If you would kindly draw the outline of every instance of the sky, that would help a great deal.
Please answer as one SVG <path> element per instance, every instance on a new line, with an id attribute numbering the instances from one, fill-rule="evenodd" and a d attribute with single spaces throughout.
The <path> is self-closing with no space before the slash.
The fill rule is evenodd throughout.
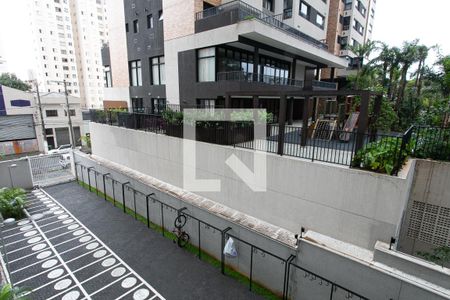
<path id="1" fill-rule="evenodd" d="M 446 55 L 450 55 L 450 0 L 378 0 L 376 4 L 376 9 L 375 20 L 372 39 L 382 41 L 392 46 L 401 46 L 403 41 L 407 40 L 411 41 L 417 38 L 424 44 L 428 46 L 432 46 L 438 44 L 441 48 L 442 54 Z"/>
<path id="2" fill-rule="evenodd" d="M 450 0 L 377 0 L 376 14 L 372 39 L 382 41 L 392 46 L 400 46 L 405 39 L 410 41 L 419 38 L 422 43 L 428 46 L 439 44 L 443 54 L 450 54 Z M 10 72 L 14 72 L 23 79 L 28 79 L 28 71 L 34 62 L 33 58 L 28 54 L 31 46 L 29 32 L 27 31 L 26 0 L 18 0 L 12 1 L 0 0 L 0 56 L 7 60 L 7 67 Z M 435 57 L 431 56 L 428 63 L 432 63 Z"/>

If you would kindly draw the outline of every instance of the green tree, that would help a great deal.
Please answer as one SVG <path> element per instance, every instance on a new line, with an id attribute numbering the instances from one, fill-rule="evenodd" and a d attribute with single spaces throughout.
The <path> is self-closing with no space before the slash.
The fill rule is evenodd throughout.
<path id="1" fill-rule="evenodd" d="M 31 89 L 31 86 L 27 83 L 18 78 L 15 74 L 11 73 L 4 73 L 0 75 L 0 85 L 3 85 L 12 88 L 18 89 L 23 91 L 27 91 Z"/>

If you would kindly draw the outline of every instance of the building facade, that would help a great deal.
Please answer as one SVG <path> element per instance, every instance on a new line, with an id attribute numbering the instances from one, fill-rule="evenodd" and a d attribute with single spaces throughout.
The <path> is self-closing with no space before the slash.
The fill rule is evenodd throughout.
<path id="1" fill-rule="evenodd" d="M 126 0 L 124 4 L 130 87 L 130 94 L 133 110 L 157 113 L 166 105 L 178 105 L 185 107 L 263 107 L 275 113 L 278 106 L 276 98 L 257 99 L 235 96 L 228 98 L 226 93 L 240 91 L 270 91 L 282 89 L 336 89 L 336 84 L 318 81 L 321 68 L 346 68 L 348 63 L 345 59 L 330 53 L 326 44 L 329 4 L 321 0 L 300 1 L 258 0 L 239 1 L 163 0 L 148 2 L 144 1 Z"/>
<path id="2" fill-rule="evenodd" d="M 41 102 L 45 128 L 46 138 L 49 150 L 57 148 L 62 145 L 71 144 L 66 103 L 65 95 L 60 93 L 50 93 L 48 94 L 41 95 Z M 80 98 L 71 96 L 68 97 L 69 104 L 69 111 L 74 133 L 74 138 L 76 146 L 82 146 L 81 136 L 85 135 L 83 124 Z"/>
<path id="3" fill-rule="evenodd" d="M 0 85 L 0 156 L 13 155 L 43 151 L 44 147 L 42 129 L 37 113 L 35 100 L 32 94 L 19 90 Z"/>
<path id="4" fill-rule="evenodd" d="M 371 40 L 375 15 L 376 4 L 376 0 L 330 0 L 327 37 L 327 41 L 330 52 L 341 57 L 346 58 L 349 62 L 349 67 L 345 69 L 341 69 L 335 70 L 334 75 L 330 69 L 324 71 L 323 78 L 338 77 L 345 77 L 362 63 L 362 60 L 347 47 L 350 46 L 356 47 L 364 44 Z"/>
<path id="5" fill-rule="evenodd" d="M 36 1 L 28 0 L 29 19 L 35 62 L 33 77 L 38 80 L 41 91 L 63 93 L 63 86 L 58 83 L 65 79 L 68 83 L 68 93 L 81 99 L 83 107 L 102 107 L 103 101 L 103 69 L 101 61 L 101 45 L 107 42 L 108 35 L 105 4 L 103 0 L 90 1 L 86 0 L 54 0 Z"/>
<path id="6" fill-rule="evenodd" d="M 120 0 L 108 0 L 106 3 L 107 8 L 108 26 L 109 36 L 108 43 L 102 46 L 102 60 L 104 68 L 104 98 L 103 102 L 104 108 L 126 108 L 130 106 L 129 82 L 128 69 L 127 46 L 125 27 L 124 1 Z"/>

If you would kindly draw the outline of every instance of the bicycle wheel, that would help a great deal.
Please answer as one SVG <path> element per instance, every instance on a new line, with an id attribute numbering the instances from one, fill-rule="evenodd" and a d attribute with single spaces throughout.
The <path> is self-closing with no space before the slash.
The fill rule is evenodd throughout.
<path id="1" fill-rule="evenodd" d="M 189 234 L 188 234 L 185 232 L 181 232 L 179 236 L 178 237 L 177 242 L 178 246 L 182 248 L 186 246 L 189 242 L 190 238 Z"/>
<path id="2" fill-rule="evenodd" d="M 178 215 L 174 222 L 174 226 L 179 229 L 181 229 L 186 223 L 187 219 L 185 215 L 183 214 L 179 214 L 181 215 Z"/>

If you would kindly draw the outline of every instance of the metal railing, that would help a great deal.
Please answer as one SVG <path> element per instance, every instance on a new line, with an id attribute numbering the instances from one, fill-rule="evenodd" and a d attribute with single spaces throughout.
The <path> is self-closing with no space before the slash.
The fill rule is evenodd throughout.
<path id="1" fill-rule="evenodd" d="M 217 81 L 234 81 L 251 82 L 255 82 L 267 84 L 272 85 L 282 85 L 295 86 L 301 88 L 304 86 L 304 82 L 301 80 L 273 76 L 271 75 L 257 74 L 249 72 L 239 71 L 232 71 L 228 72 L 217 72 Z"/>
<path id="2" fill-rule="evenodd" d="M 239 21 L 242 21 L 256 19 L 300 40 L 304 41 L 326 51 L 328 48 L 327 44 L 319 41 L 297 29 L 286 24 L 278 16 L 277 18 L 258 9 L 240 0 L 236 0 L 231 2 L 230 2 L 198 12 L 195 15 L 196 20 L 199 20 L 219 15 L 220 14 L 234 10 L 238 12 L 238 17 Z"/>
<path id="3" fill-rule="evenodd" d="M 209 143 L 223 145 L 229 145 L 234 147 L 250 149 L 311 160 L 347 166 L 358 167 L 362 165 L 354 162 L 355 155 L 362 149 L 367 152 L 372 149 L 384 149 L 390 153 L 389 159 L 393 161 L 393 168 L 392 175 L 396 175 L 401 168 L 406 157 L 409 153 L 408 145 L 413 136 L 413 128 L 402 134 L 386 134 L 360 133 L 337 129 L 333 125 L 319 126 L 304 133 L 302 127 L 289 125 L 284 125 L 284 131 L 280 132 L 280 124 L 267 124 L 266 137 L 255 139 L 253 123 L 245 122 L 224 122 L 197 122 L 195 126 L 196 140 Z M 160 115 L 124 112 L 113 112 L 111 116 L 103 111 L 91 110 L 91 121 L 132 129 L 148 131 L 175 137 L 183 138 L 183 123 L 168 123 Z M 423 153 L 423 137 L 417 144 L 416 154 Z M 365 156 L 361 156 L 358 160 L 364 160 Z M 283 143 L 283 147 L 279 148 L 279 143 Z"/>
<path id="4" fill-rule="evenodd" d="M 227 275 L 226 258 L 223 252 L 226 240 L 230 237 L 250 250 L 250 255 L 248 271 L 249 289 L 253 291 L 255 273 L 254 268 L 258 261 L 262 264 L 269 259 L 279 260 L 284 276 L 279 280 L 282 284 L 282 299 L 289 299 L 289 286 L 300 283 L 290 276 L 291 268 L 295 268 L 320 280 L 317 285 L 327 289 L 331 286 L 330 299 L 341 298 L 336 292 L 338 288 L 345 292 L 346 296 L 355 299 L 367 299 L 359 294 L 311 271 L 292 262 L 296 257 L 293 253 L 289 257 L 284 258 L 255 244 L 243 239 L 232 233 L 232 227 L 221 228 L 204 220 L 188 211 L 186 207 L 176 207 L 166 203 L 158 198 L 155 193 L 146 193 L 136 188 L 128 181 L 122 182 L 114 178 L 113 174 L 100 172 L 93 167 L 88 167 L 76 161 L 75 166 L 76 180 L 88 185 L 89 192 L 93 192 L 93 186 L 97 195 L 101 192 L 105 201 L 112 200 L 114 206 L 120 203 L 124 213 L 128 213 L 136 219 L 141 218 L 150 229 L 152 224 L 158 224 L 163 236 L 167 237 L 170 230 L 170 224 L 175 224 L 177 216 L 184 215 L 188 222 L 195 222 L 184 227 L 189 236 L 197 238 L 196 244 L 190 244 L 197 249 L 197 258 L 202 259 L 202 254 L 208 254 L 203 250 L 202 241 L 206 240 L 201 236 L 208 231 L 209 243 L 212 235 L 218 235 L 215 242 L 220 254 L 216 254 L 216 258 L 220 260 L 220 269 L 222 274 Z M 138 214 L 138 204 L 145 208 L 145 216 Z M 256 254 L 260 255 L 261 259 L 256 259 Z M 241 253 L 244 247 L 239 247 Z M 214 255 L 210 251 L 208 255 Z"/>
<path id="5" fill-rule="evenodd" d="M 413 156 L 418 158 L 431 159 L 450 161 L 450 128 L 439 127 L 419 126 L 415 126 L 411 134 L 411 138 L 413 142 L 413 147 L 412 152 Z"/>
<path id="6" fill-rule="evenodd" d="M 334 82 L 321 81 L 315 80 L 312 82 L 312 86 L 314 87 L 331 90 L 337 90 L 338 84 Z"/>

